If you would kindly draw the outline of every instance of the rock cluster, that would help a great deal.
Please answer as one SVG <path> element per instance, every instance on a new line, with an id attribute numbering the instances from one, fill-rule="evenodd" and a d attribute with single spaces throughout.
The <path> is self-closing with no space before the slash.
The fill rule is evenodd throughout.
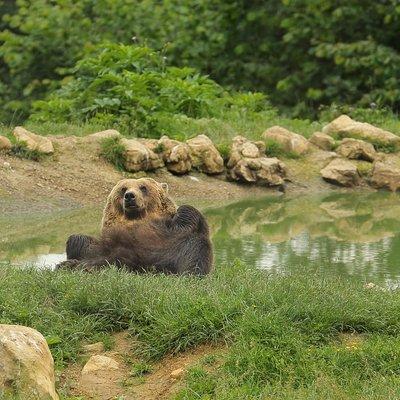
<path id="1" fill-rule="evenodd" d="M 400 166 L 390 162 L 390 161 L 385 163 L 378 160 L 374 165 L 372 172 L 371 181 L 372 186 L 379 188 L 384 188 L 388 189 L 392 191 L 397 191 L 400 187 Z"/>
<path id="2" fill-rule="evenodd" d="M 193 167 L 204 173 L 212 175 L 222 173 L 224 170 L 224 164 L 223 159 L 211 140 L 205 135 L 199 135 L 194 138 L 187 141 L 187 144 L 190 148 Z"/>
<path id="3" fill-rule="evenodd" d="M 349 159 L 356 159 L 368 161 L 373 162 L 377 156 L 376 152 L 373 145 L 364 141 L 356 139 L 348 138 L 344 138 L 341 143 L 337 149 L 337 153 L 342 156 Z"/>
<path id="4" fill-rule="evenodd" d="M 343 186 L 350 187 L 358 185 L 360 181 L 360 176 L 356 166 L 348 160 L 342 159 L 334 159 L 325 167 L 321 170 L 321 174 L 324 179 L 329 182 Z"/>
<path id="5" fill-rule="evenodd" d="M 388 146 L 392 146 L 397 149 L 400 148 L 400 137 L 392 133 L 367 123 L 358 122 L 345 115 L 341 115 L 323 128 L 323 133 L 330 135 L 336 135 L 341 138 L 354 138 L 364 140 L 374 144 L 379 144 Z"/>
<path id="6" fill-rule="evenodd" d="M 54 362 L 45 339 L 40 333 L 33 329 L 24 326 L 8 325 L 0 325 L 0 398 L 5 397 L 38 400 L 48 399 L 49 400 L 58 400 L 59 398 L 55 390 Z"/>
<path id="7" fill-rule="evenodd" d="M 265 155 L 265 146 L 263 142 L 252 142 L 241 136 L 236 136 L 233 140 L 230 157 L 227 164 L 227 173 L 228 179 L 249 183 L 256 183 L 256 182 L 270 186 L 282 185 L 287 172 L 285 164 L 276 158 L 267 158 Z"/>
<path id="8" fill-rule="evenodd" d="M 328 151 L 329 151 L 333 150 L 335 146 L 335 142 L 334 138 L 324 133 L 320 132 L 316 132 L 310 137 L 309 142 L 323 150 Z"/>
<path id="9" fill-rule="evenodd" d="M 265 131 L 261 136 L 265 139 L 274 141 L 281 145 L 284 151 L 293 153 L 298 155 L 302 155 L 306 153 L 309 148 L 309 144 L 306 138 L 298 134 L 292 132 L 282 127 L 278 126 L 273 126 Z"/>
<path id="10" fill-rule="evenodd" d="M 111 129 L 110 129 L 98 132 L 89 135 L 85 137 L 85 141 L 86 140 L 90 142 L 100 142 L 105 139 L 121 137 L 122 136 L 117 130 Z"/>
<path id="11" fill-rule="evenodd" d="M 348 187 L 368 183 L 377 188 L 386 188 L 397 191 L 400 187 L 400 157 L 378 152 L 382 149 L 391 153 L 400 147 L 400 137 L 392 133 L 367 123 L 358 122 L 346 115 L 342 115 L 325 126 L 321 132 L 315 132 L 308 141 L 302 136 L 279 126 L 274 126 L 268 129 L 261 135 L 262 141 L 251 141 L 242 136 L 237 136 L 233 139 L 226 165 L 221 155 L 211 140 L 203 134 L 183 142 L 164 136 L 159 139 L 125 138 L 118 131 L 111 129 L 91 134 L 79 141 L 98 143 L 107 138 L 119 138 L 123 149 L 124 167 L 128 172 L 150 171 L 164 167 L 174 174 L 179 175 L 187 174 L 194 169 L 210 175 L 226 172 L 226 177 L 230 180 L 247 183 L 258 183 L 270 186 L 279 186 L 284 182 L 287 172 L 285 164 L 277 158 L 266 156 L 266 144 L 274 141 L 284 152 L 303 156 L 310 152 L 310 158 L 318 165 L 324 165 L 320 172 L 323 179 L 331 183 Z M 37 135 L 21 127 L 16 127 L 13 132 L 17 142 L 24 142 L 29 149 L 50 155 L 53 151 L 53 142 L 57 144 L 57 140 Z M 0 136 L 0 150 L 11 150 L 12 144 L 8 138 Z M 323 150 L 316 153 L 315 148 Z"/>
<path id="12" fill-rule="evenodd" d="M 154 170 L 163 166 L 163 162 L 161 158 L 153 151 L 149 149 L 146 145 L 135 139 L 129 139 L 123 138 L 120 143 L 125 147 L 124 156 L 124 165 L 127 171 L 133 172 L 144 171 L 149 171 Z"/>
<path id="13" fill-rule="evenodd" d="M 171 172 L 180 175 L 188 173 L 192 168 L 192 161 L 190 147 L 185 143 L 180 142 L 176 140 L 171 139 L 166 136 L 164 136 L 159 140 L 158 145 L 161 149 L 160 153 L 167 169 Z"/>
<path id="14" fill-rule="evenodd" d="M 17 141 L 26 145 L 29 150 L 33 151 L 37 151 L 44 154 L 51 154 L 55 151 L 52 143 L 50 139 L 46 137 L 38 135 L 29 131 L 22 127 L 19 126 L 14 129 L 13 134 Z"/>
<path id="15" fill-rule="evenodd" d="M 164 166 L 171 172 L 178 175 L 186 174 L 195 168 L 202 172 L 212 175 L 223 172 L 224 166 L 222 157 L 210 139 L 204 135 L 200 135 L 187 141 L 186 143 L 171 139 L 164 135 L 160 140 L 150 139 L 121 139 L 121 143 L 125 146 L 125 167 L 129 172 L 148 171 L 153 170 Z"/>

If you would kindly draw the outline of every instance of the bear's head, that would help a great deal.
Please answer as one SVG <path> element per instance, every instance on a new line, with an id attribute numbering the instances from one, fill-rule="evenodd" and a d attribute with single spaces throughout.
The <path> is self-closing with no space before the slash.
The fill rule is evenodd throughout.
<path id="1" fill-rule="evenodd" d="M 173 216 L 176 212 L 177 207 L 168 194 L 168 185 L 165 183 L 159 183 L 151 178 L 141 178 L 139 179 L 124 179 L 118 182 L 111 191 L 108 197 L 106 206 L 104 211 L 102 224 L 104 228 L 112 225 L 127 223 L 149 217 L 158 217 Z"/>

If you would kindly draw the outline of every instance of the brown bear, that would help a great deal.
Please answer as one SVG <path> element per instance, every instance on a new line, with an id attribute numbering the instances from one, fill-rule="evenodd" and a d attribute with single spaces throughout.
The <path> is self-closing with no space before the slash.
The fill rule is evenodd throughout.
<path id="1" fill-rule="evenodd" d="M 212 267 L 213 257 L 208 225 L 203 215 L 196 208 L 189 206 L 182 206 L 177 209 L 174 203 L 167 195 L 167 188 L 165 184 L 160 184 L 153 180 L 145 178 L 137 180 L 130 179 L 121 181 L 115 186 L 109 195 L 103 217 L 101 238 L 97 239 L 84 235 L 73 235 L 68 239 L 66 248 L 67 256 L 67 261 L 59 264 L 58 268 L 93 270 L 112 264 L 118 267 L 125 267 L 130 271 L 136 271 L 140 272 L 151 271 L 178 274 L 188 274 L 203 275 L 209 273 Z"/>
<path id="2" fill-rule="evenodd" d="M 165 183 L 159 183 L 153 179 L 149 178 L 141 178 L 139 179 L 123 179 L 116 184 L 109 194 L 103 214 L 102 223 L 102 231 L 106 228 L 113 226 L 132 226 L 136 223 L 146 218 L 160 217 L 167 216 L 171 217 L 176 214 L 177 207 L 168 194 L 168 185 Z"/>

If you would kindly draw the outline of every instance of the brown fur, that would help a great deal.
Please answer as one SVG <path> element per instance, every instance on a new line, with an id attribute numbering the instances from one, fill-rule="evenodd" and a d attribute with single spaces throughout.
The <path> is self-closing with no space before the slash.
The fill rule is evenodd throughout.
<path id="1" fill-rule="evenodd" d="M 186 274 L 203 275 L 209 273 L 212 267 L 213 257 L 208 225 L 203 215 L 196 208 L 189 206 L 181 206 L 173 217 L 159 217 L 152 219 L 146 219 L 132 227 L 114 226 L 104 230 L 99 240 L 82 235 L 74 235 L 69 238 L 67 244 L 67 252 L 69 260 L 60 264 L 57 268 L 82 269 L 90 271 L 100 269 L 110 264 L 120 267 L 125 267 L 130 271 L 143 272 L 150 271 L 177 274 Z M 69 259 L 76 254 L 80 257 L 77 259 Z"/>
<path id="2" fill-rule="evenodd" d="M 102 225 L 102 231 L 111 227 L 132 227 L 138 222 L 142 223 L 146 219 L 152 219 L 156 217 L 171 217 L 176 214 L 177 207 L 168 194 L 168 185 L 164 183 L 159 183 L 151 178 L 142 178 L 138 179 L 124 179 L 118 182 L 111 191 L 107 199 L 106 205 L 103 212 Z M 134 213 L 127 213 L 124 209 L 124 202 L 123 198 L 126 191 L 129 191 L 135 194 L 136 201 L 138 204 L 138 210 Z M 147 191 L 144 195 L 140 188 L 144 186 Z"/>

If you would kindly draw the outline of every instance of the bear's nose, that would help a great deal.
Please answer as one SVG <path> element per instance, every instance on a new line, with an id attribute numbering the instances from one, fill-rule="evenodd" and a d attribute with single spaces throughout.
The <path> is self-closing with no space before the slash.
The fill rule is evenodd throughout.
<path id="1" fill-rule="evenodd" d="M 126 192 L 124 196 L 125 200 L 134 200 L 135 198 L 135 194 L 132 192 Z"/>

